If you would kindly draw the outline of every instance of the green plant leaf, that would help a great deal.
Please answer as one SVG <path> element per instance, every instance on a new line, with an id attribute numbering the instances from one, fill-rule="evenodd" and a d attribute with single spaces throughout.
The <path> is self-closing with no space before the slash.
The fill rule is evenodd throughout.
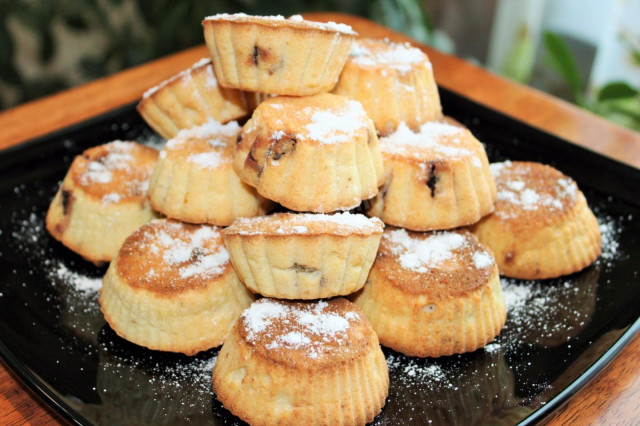
<path id="1" fill-rule="evenodd" d="M 506 77 L 522 83 L 526 83 L 530 80 L 535 58 L 534 43 L 531 37 L 529 29 L 525 22 L 521 24 L 517 38 L 514 42 L 505 61 L 502 72 Z"/>
<path id="2" fill-rule="evenodd" d="M 582 84 L 582 80 L 573 54 L 560 35 L 552 32 L 544 32 L 544 44 L 547 55 L 546 59 L 551 67 L 559 74 L 571 90 L 577 103 L 582 105 L 582 96 L 581 92 Z"/>
<path id="3" fill-rule="evenodd" d="M 418 0 L 379 0 L 371 4 L 370 14 L 374 20 L 397 31 L 401 32 L 424 43 L 430 43 L 432 32 L 430 26 L 429 20 L 420 3 Z"/>
<path id="4" fill-rule="evenodd" d="M 640 49 L 639 45 L 640 43 L 640 39 L 636 38 L 634 43 L 634 35 L 631 34 L 625 31 L 621 31 L 618 35 L 618 39 L 622 45 L 622 46 L 629 54 L 633 63 L 637 66 L 640 66 Z"/>
<path id="5" fill-rule="evenodd" d="M 614 99 L 624 98 L 637 96 L 640 92 L 639 90 L 632 87 L 627 83 L 622 81 L 618 81 L 616 82 L 612 82 L 607 84 L 600 89 L 598 93 L 598 101 L 604 101 Z"/>

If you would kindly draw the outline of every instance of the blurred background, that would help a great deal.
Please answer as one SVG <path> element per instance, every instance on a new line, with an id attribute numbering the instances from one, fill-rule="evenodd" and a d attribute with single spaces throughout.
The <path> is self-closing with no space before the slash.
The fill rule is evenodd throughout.
<path id="1" fill-rule="evenodd" d="M 203 39 L 200 23 L 203 17 L 220 12 L 241 12 L 264 15 L 282 14 L 286 16 L 307 11 L 337 11 L 363 16 L 404 33 L 421 42 L 476 63 L 504 76 L 563 98 L 593 112 L 636 131 L 640 129 L 640 0 L 285 0 L 277 2 L 249 0 L 0 0 L 0 109 L 5 109 L 201 43 Z"/>

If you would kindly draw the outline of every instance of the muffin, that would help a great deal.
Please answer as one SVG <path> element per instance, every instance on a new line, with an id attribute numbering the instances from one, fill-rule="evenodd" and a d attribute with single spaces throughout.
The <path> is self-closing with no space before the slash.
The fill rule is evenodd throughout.
<path id="1" fill-rule="evenodd" d="M 265 100 L 255 110 L 252 117 L 242 128 L 234 159 L 234 168 L 243 181 L 256 188 L 262 196 L 275 201 L 292 210 L 322 213 L 355 208 L 364 200 L 377 194 L 379 185 L 383 184 L 383 167 L 377 137 L 372 123 L 359 103 L 336 95 L 322 94 L 308 97 L 276 97 Z"/>
<path id="2" fill-rule="evenodd" d="M 395 131 L 401 123 L 405 123 L 410 129 L 417 131 L 424 122 L 441 119 L 442 111 L 439 96 L 430 61 L 425 53 L 407 43 L 403 44 L 391 43 L 387 40 L 361 39 L 354 42 L 348 59 L 333 93 L 361 102 L 365 110 L 374 123 L 379 134 L 386 135 Z"/>
<path id="3" fill-rule="evenodd" d="M 363 290 L 353 296 L 353 301 L 362 309 L 378 335 L 381 344 L 409 356 L 428 357 L 437 357 L 473 351 L 484 346 L 495 338 L 504 326 L 506 319 L 506 307 L 500 284 L 498 269 L 490 252 L 480 244 L 470 232 L 464 230 L 429 233 L 419 233 L 389 228 L 384 231 L 377 256 Z"/>
<path id="4" fill-rule="evenodd" d="M 268 216 L 249 219 L 239 219 L 223 231 L 223 237 L 233 265 L 241 280 L 250 290 L 263 296 L 287 299 L 316 299 L 351 294 L 363 286 L 376 254 L 384 226 L 378 219 L 370 219 L 363 215 L 346 213 L 328 215 L 280 213 Z"/>
<path id="5" fill-rule="evenodd" d="M 356 33 L 346 24 L 308 22 L 298 15 L 285 19 L 281 16 L 249 16 L 238 12 L 238 14 L 220 14 L 204 18 L 203 23 L 205 40 L 212 59 L 216 76 L 222 86 L 256 92 L 281 95 L 304 96 L 330 91 L 334 87 L 343 68 Z"/>
<path id="6" fill-rule="evenodd" d="M 507 162 L 491 164 L 498 192 L 495 212 L 471 228 L 480 241 L 492 250 L 502 274 L 508 277 L 524 279 L 540 279 L 553 278 L 579 271 L 595 261 L 601 252 L 602 244 L 598 222 L 588 206 L 585 198 L 573 180 L 552 167 L 537 162 Z"/>
<path id="7" fill-rule="evenodd" d="M 380 138 L 380 145 L 385 167 L 385 183 L 378 196 L 369 203 L 367 213 L 382 219 L 384 223 L 418 231 L 424 231 L 448 229 L 472 224 L 493 211 L 496 194 L 495 186 L 484 147 L 468 130 L 452 120 L 448 119 L 444 121 L 424 123 L 417 134 L 402 123 L 396 131 L 388 136 Z"/>
<path id="8" fill-rule="evenodd" d="M 240 282 L 229 261 L 229 257 L 223 243 L 219 228 L 207 225 L 192 225 L 170 220 L 163 219 L 154 221 L 138 229 L 126 239 L 115 261 L 111 263 L 104 278 L 99 301 L 101 310 L 107 322 L 119 336 L 138 345 L 157 350 L 182 353 L 189 355 L 221 345 L 227 336 L 234 322 L 240 314 L 254 299 L 252 295 Z"/>
<path id="9" fill-rule="evenodd" d="M 306 303 L 264 299 L 256 302 L 242 314 L 222 348 L 213 371 L 213 389 L 219 401 L 234 414 L 252 425 L 352 425 L 369 423 L 380 412 L 388 392 L 389 381 L 387 365 L 375 333 L 358 308 L 343 298 Z"/>
<path id="10" fill-rule="evenodd" d="M 159 134 L 166 139 L 174 138 L 180 130 L 204 124 L 211 119 L 222 122 L 226 122 L 247 116 L 251 113 L 256 103 L 255 96 L 237 90 L 221 87 L 218 83 L 214 74 L 210 59 L 206 58 L 197 62 L 190 68 L 185 70 L 145 92 L 137 108 L 144 120 Z"/>
<path id="11" fill-rule="evenodd" d="M 52 202 L 46 215 L 46 227 L 50 234 L 64 245 L 84 258 L 97 264 L 111 261 L 116 255 L 125 238 L 137 228 L 158 216 L 151 209 L 147 195 L 149 180 L 158 156 L 157 150 L 132 142 L 115 141 L 88 149 L 73 160 L 70 168 Z"/>
<path id="12" fill-rule="evenodd" d="M 153 208 L 171 218 L 192 223 L 206 223 L 222 226 L 228 226 L 238 217 L 249 217 L 265 214 L 273 207 L 273 203 L 257 194 L 254 188 L 242 182 L 234 170 L 232 165 L 236 141 L 240 128 L 235 120 L 224 125 L 214 121 L 210 121 L 201 126 L 180 131 L 176 137 L 167 142 L 160 155 L 150 182 L 149 195 Z"/>

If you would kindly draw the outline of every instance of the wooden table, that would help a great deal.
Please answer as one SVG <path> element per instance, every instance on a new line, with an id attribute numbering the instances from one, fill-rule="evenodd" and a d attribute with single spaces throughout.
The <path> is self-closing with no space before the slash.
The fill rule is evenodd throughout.
<path id="1" fill-rule="evenodd" d="M 532 125 L 539 127 L 575 143 L 640 168 L 640 135 L 612 124 L 572 105 L 530 88 L 513 83 L 457 58 L 423 46 L 432 61 L 438 84 Z M 206 48 L 200 46 L 96 81 L 80 87 L 0 113 L 0 148 L 4 148 L 67 126 L 137 100 L 145 90 L 194 63 L 198 59 L 207 55 Z M 637 424 L 640 420 L 640 335 L 636 337 L 605 370 L 548 420 L 549 424 Z M 0 363 L 0 424 L 8 425 L 28 423 L 42 425 L 61 424 L 61 419 L 20 384 L 12 373 Z M 306 14 L 309 19 L 320 21 L 332 20 L 349 24 L 363 36 L 386 37 L 395 41 L 410 41 L 405 37 L 364 19 L 332 13 Z"/>

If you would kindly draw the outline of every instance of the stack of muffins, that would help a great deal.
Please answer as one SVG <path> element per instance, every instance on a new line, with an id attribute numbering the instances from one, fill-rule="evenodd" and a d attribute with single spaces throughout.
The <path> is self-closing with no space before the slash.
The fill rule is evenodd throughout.
<path id="1" fill-rule="evenodd" d="M 600 241 L 597 224 L 575 182 L 547 166 L 517 162 L 490 167 L 483 145 L 462 125 L 443 115 L 430 62 L 422 50 L 381 40 L 355 40 L 356 34 L 344 24 L 307 22 L 297 15 L 290 18 L 219 14 L 203 20 L 205 38 L 211 56 L 147 92 L 137 108 L 149 125 L 169 140 L 161 152 L 120 141 L 88 150 L 75 160 L 47 215 L 47 229 L 61 242 L 94 263 L 112 261 L 103 282 L 99 305 L 110 326 L 123 338 L 151 349 L 193 354 L 223 344 L 213 374 L 213 392 L 230 411 L 251 424 L 363 424 L 374 419 L 384 405 L 390 383 L 381 344 L 410 356 L 435 357 L 474 351 L 496 338 L 507 318 L 498 275 L 547 278 L 583 269 L 599 255 Z M 548 246 L 556 247 L 548 260 L 540 252 Z M 279 205 L 288 211 L 266 215 Z M 235 121 L 250 116 L 243 126 Z M 575 249 L 576 241 L 587 249 Z"/>

